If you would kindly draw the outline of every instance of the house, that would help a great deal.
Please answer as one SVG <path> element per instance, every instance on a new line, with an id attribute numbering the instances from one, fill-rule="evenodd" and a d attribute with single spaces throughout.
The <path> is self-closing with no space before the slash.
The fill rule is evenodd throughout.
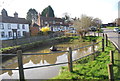
<path id="1" fill-rule="evenodd" d="M 69 29 L 69 26 L 72 24 L 66 23 L 65 23 L 64 19 L 53 17 L 44 17 L 39 14 L 38 16 L 38 20 L 37 23 L 40 27 L 41 28 L 47 26 L 48 24 L 52 32 L 53 31 L 64 31 Z"/>
<path id="2" fill-rule="evenodd" d="M 116 18 L 115 20 L 116 26 L 120 26 L 120 18 Z"/>
<path id="3" fill-rule="evenodd" d="M 24 18 L 20 18 L 18 17 L 18 13 L 16 12 L 14 13 L 14 17 L 8 16 L 7 12 L 4 8 L 1 12 L 0 19 L 0 40 L 4 40 L 13 39 L 24 37 L 29 35 L 29 25 L 28 21 Z"/>

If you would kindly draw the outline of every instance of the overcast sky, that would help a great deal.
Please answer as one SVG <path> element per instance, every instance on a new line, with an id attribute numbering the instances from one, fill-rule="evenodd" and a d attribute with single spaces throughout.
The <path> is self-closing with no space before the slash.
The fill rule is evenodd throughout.
<path id="1" fill-rule="evenodd" d="M 54 11 L 56 17 L 62 17 L 65 12 L 69 13 L 71 17 L 79 17 L 82 15 L 80 14 L 85 14 L 89 16 L 91 16 L 95 18 L 96 17 L 100 18 L 103 22 L 104 23 L 108 23 L 114 21 L 114 19 L 118 17 L 118 3 L 120 0 L 0 0 L 0 12 L 4 7 L 7 11 L 9 16 L 13 16 L 13 14 L 15 11 L 18 12 L 18 16 L 21 17 L 25 18 L 26 16 L 27 11 L 31 8 L 33 8 L 37 10 L 37 11 L 41 13 L 43 9 L 49 5 L 51 5 Z"/>

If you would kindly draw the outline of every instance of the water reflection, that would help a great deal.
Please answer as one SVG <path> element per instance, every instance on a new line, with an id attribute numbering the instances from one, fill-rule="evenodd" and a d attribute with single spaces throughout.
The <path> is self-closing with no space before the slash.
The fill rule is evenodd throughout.
<path id="1" fill-rule="evenodd" d="M 41 55 L 23 56 L 23 62 L 24 66 L 23 67 L 39 66 L 42 65 L 52 64 L 64 62 L 67 62 L 67 53 L 57 53 L 57 54 Z M 79 58 L 83 56 L 91 53 L 91 49 L 93 48 L 90 47 L 86 47 L 88 48 L 79 49 L 75 51 L 73 51 L 73 59 Z M 58 47 L 72 47 L 72 49 L 73 49 L 85 46 L 85 45 L 89 45 L 91 43 L 83 43 L 79 42 L 79 43 L 77 42 L 73 42 L 75 43 L 67 43 L 55 45 Z M 3 67 L 6 68 L 18 68 L 17 65 L 18 67 L 17 61 L 17 57 L 12 58 L 14 59 L 9 60 L 4 63 L 3 62 Z M 26 53 L 50 53 L 51 51 L 49 50 L 49 46 L 48 48 L 43 49 L 37 48 L 39 49 L 28 50 L 30 51 Z M 13 72 L 14 71 L 10 71 L 6 70 L 7 71 L 3 71 L 2 74 L 9 72 L 7 73 L 11 76 L 16 73 L 13 73 Z M 67 50 L 67 48 L 59 48 L 59 50 Z M 35 70 L 30 70 L 33 71 Z M 97 49 L 97 46 L 96 47 Z"/>

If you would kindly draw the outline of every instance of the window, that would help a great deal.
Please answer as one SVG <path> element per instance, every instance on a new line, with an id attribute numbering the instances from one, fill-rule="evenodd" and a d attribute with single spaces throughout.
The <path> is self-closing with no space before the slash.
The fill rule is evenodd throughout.
<path id="1" fill-rule="evenodd" d="M 0 29 L 4 29 L 4 25 L 2 24 L 0 24 Z"/>
<path id="2" fill-rule="evenodd" d="M 11 24 L 8 24 L 8 29 L 11 29 Z"/>
<path id="3" fill-rule="evenodd" d="M 18 23 L 17 25 L 17 29 L 20 29 L 20 25 Z"/>
<path id="4" fill-rule="evenodd" d="M 59 23 L 62 24 L 62 22 Z"/>
<path id="5" fill-rule="evenodd" d="M 21 32 L 19 30 L 18 32 L 18 37 L 22 36 L 21 35 Z"/>
<path id="6" fill-rule="evenodd" d="M 12 32 L 10 30 L 8 33 L 9 38 L 10 37 L 12 37 Z"/>
<path id="7" fill-rule="evenodd" d="M 23 23 L 22 28 L 23 29 L 25 29 L 25 25 Z"/>
<path id="8" fill-rule="evenodd" d="M 5 32 L 1 32 L 1 37 L 4 38 L 5 36 Z"/>
<path id="9" fill-rule="evenodd" d="M 53 21 L 53 24 L 55 24 L 55 21 Z"/>
<path id="10" fill-rule="evenodd" d="M 23 36 L 26 36 L 26 31 L 23 31 Z"/>
<path id="11" fill-rule="evenodd" d="M 45 23 L 46 24 L 48 24 L 47 20 Z"/>

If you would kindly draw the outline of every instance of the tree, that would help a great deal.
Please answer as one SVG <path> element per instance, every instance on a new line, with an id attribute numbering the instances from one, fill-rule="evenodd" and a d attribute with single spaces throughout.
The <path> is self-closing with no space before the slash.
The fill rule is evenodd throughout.
<path id="1" fill-rule="evenodd" d="M 81 37 L 84 37 L 88 31 L 90 26 L 92 25 L 92 22 L 93 18 L 85 15 L 81 15 L 81 18 L 79 18 L 73 21 L 73 24 L 75 28 L 79 35 L 80 33 Z"/>
<path id="2" fill-rule="evenodd" d="M 38 17 L 38 12 L 34 9 L 30 8 L 27 13 L 26 19 L 31 23 L 33 22 L 31 21 L 36 22 Z"/>
<path id="3" fill-rule="evenodd" d="M 44 17 L 55 17 L 54 12 L 54 11 L 50 5 L 43 10 L 41 15 Z"/>
<path id="4" fill-rule="evenodd" d="M 67 12 L 63 14 L 65 16 L 63 17 L 61 18 L 63 19 L 67 22 L 70 22 L 70 16 Z"/>
<path id="5" fill-rule="evenodd" d="M 92 26 L 98 27 L 99 28 L 102 23 L 101 19 L 97 18 L 94 18 L 92 24 Z"/>

